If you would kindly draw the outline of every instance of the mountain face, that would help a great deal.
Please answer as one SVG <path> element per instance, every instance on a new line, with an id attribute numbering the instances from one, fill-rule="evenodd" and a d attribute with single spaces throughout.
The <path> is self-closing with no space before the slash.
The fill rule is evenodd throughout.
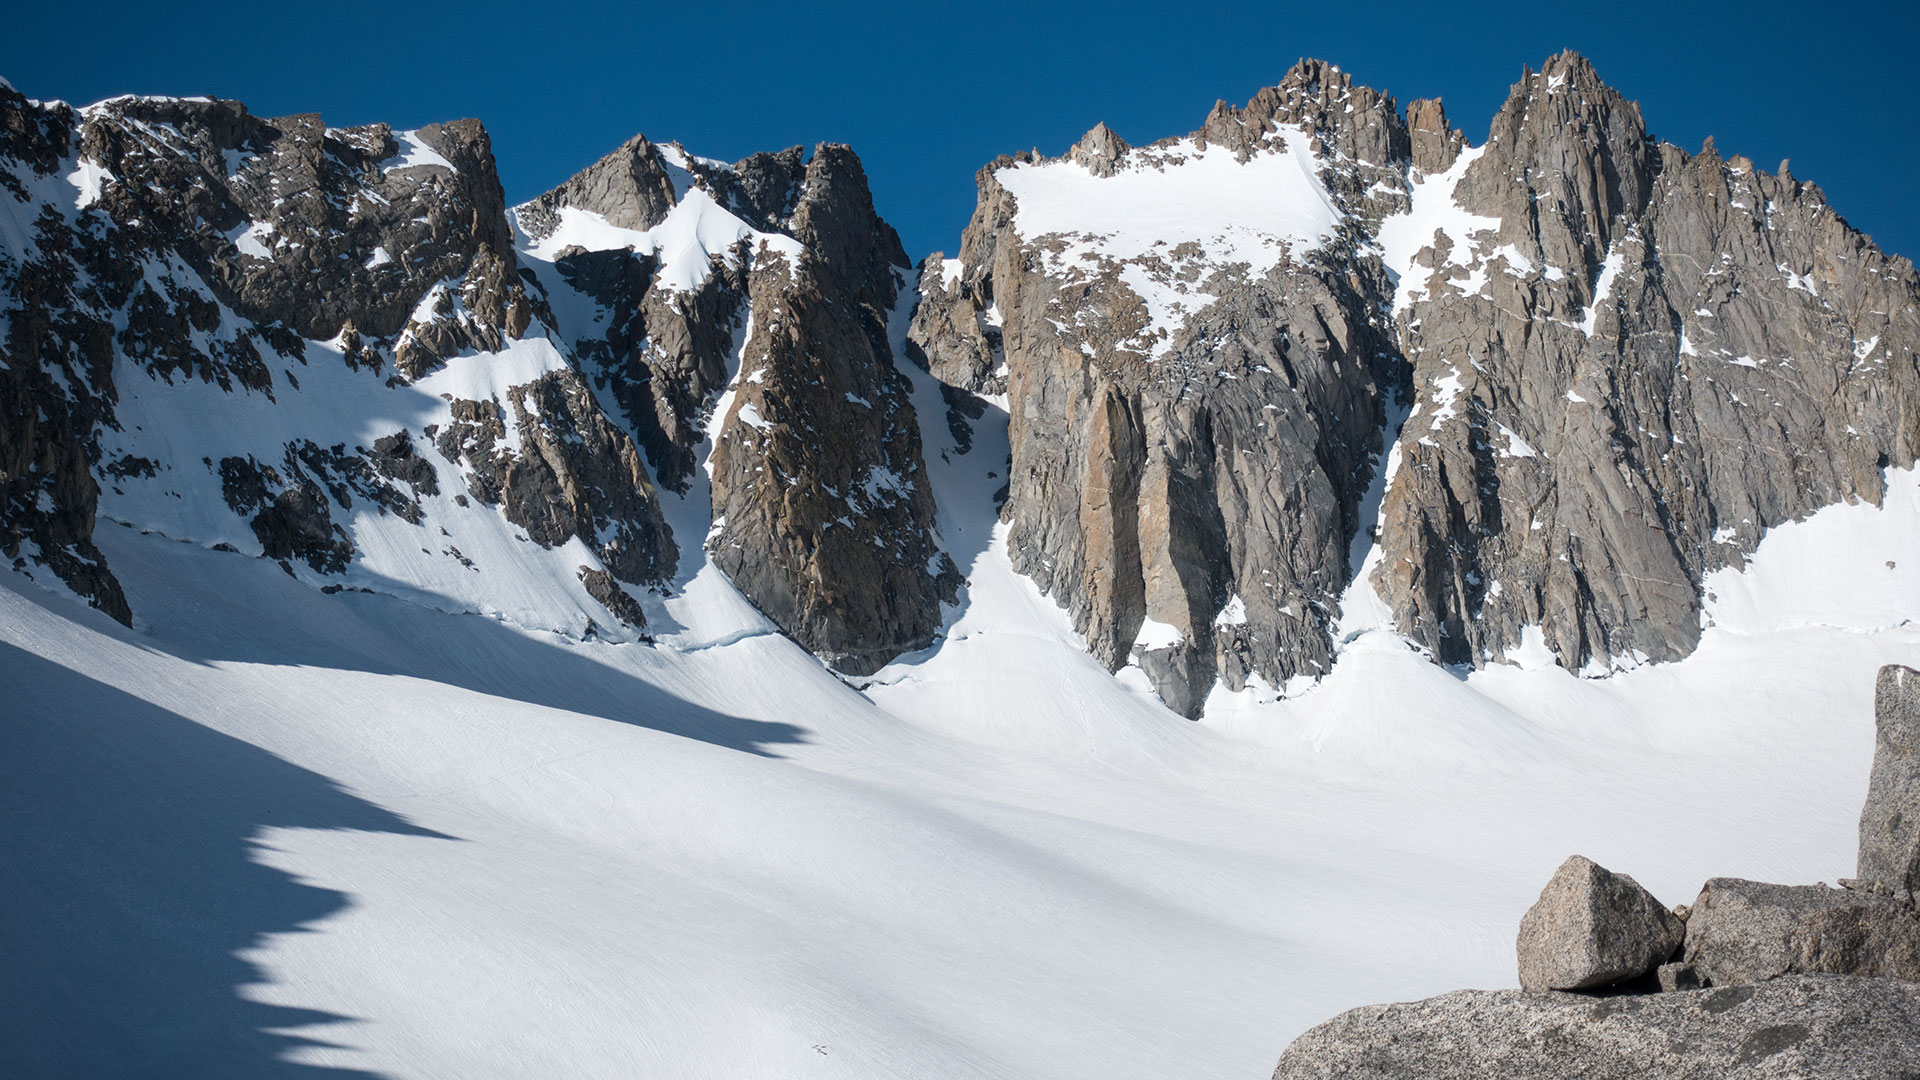
<path id="1" fill-rule="evenodd" d="M 1372 578 L 1403 632 L 1449 663 L 1497 661 L 1536 625 L 1559 664 L 1574 670 L 1684 657 L 1699 639 L 1702 576 L 1745 559 L 1765 529 L 1840 500 L 1881 501 L 1884 466 L 1912 464 L 1920 450 L 1919 281 L 1909 260 L 1888 257 L 1843 222 L 1817 187 L 1707 146 L 1695 156 L 1649 137 L 1636 106 L 1602 84 L 1585 59 L 1565 53 L 1515 85 L 1483 145 L 1452 183 L 1452 208 L 1466 225 L 1437 233 L 1400 287 L 1409 295 L 1396 327 L 1413 365 L 1418 404 L 1398 443 L 1399 467 L 1381 513 L 1382 568 Z"/>
<path id="2" fill-rule="evenodd" d="M 34 102 L 0 90 L 5 188 L 6 404 L 0 446 L 6 485 L 5 552 L 18 568 L 43 567 L 125 623 L 134 617 L 90 535 L 100 516 L 182 540 L 264 556 L 324 588 L 369 588 L 575 634 L 633 638 L 646 625 L 645 596 L 672 589 L 683 545 L 705 545 L 745 595 L 797 639 L 848 671 L 865 671 L 930 640 L 959 576 L 933 541 L 915 420 L 885 336 L 908 263 L 892 230 L 876 216 L 858 160 L 844 146 L 757 156 L 730 168 L 636 139 L 554 191 L 509 214 L 481 124 L 330 129 L 315 116 L 262 120 L 231 101 L 120 98 L 81 110 Z M 655 484 L 685 494 L 710 442 L 712 529 L 674 537 Z"/>
<path id="3" fill-rule="evenodd" d="M 6 189 L 7 463 L 6 553 L 20 566 L 40 563 L 123 622 L 133 616 L 89 539 L 97 515 L 184 540 L 266 556 L 312 581 L 411 590 L 574 630 L 636 628 L 645 620 L 622 585 L 644 585 L 671 572 L 675 549 L 632 441 L 606 421 L 583 380 L 547 335 L 543 299 L 520 273 L 486 132 L 471 120 L 397 133 L 383 125 L 330 130 L 314 115 L 263 121 L 231 101 L 120 98 L 82 110 L 30 102 L 8 88 L 0 92 Z M 543 595 L 488 602 L 532 579 Z M 450 359 L 476 354 L 499 358 L 491 365 Z M 543 553 L 521 561 L 515 540 Z"/>
<path id="4" fill-rule="evenodd" d="M 1002 157 L 978 172 L 979 202 L 957 254 L 910 266 L 851 149 L 831 144 L 718 163 L 638 136 L 552 191 L 509 209 L 480 123 L 333 129 L 313 115 L 263 120 L 233 101 L 121 98 L 80 109 L 0 91 L 0 549 L 20 572 L 51 575 L 124 623 L 136 618 L 92 536 L 99 520 L 276 562 L 316 587 L 365 589 L 580 636 L 636 639 L 705 561 L 781 630 L 842 672 L 860 677 L 937 640 L 963 581 L 943 542 L 904 362 L 932 374 L 960 453 L 990 406 L 1008 411 L 1010 452 L 1002 511 L 1011 563 L 1067 611 L 1090 652 L 1111 670 L 1135 665 L 1171 709 L 1197 717 L 1215 688 L 1296 691 L 1328 673 L 1344 641 L 1389 626 L 1449 665 L 1543 657 L 1584 673 L 1685 656 L 1699 639 L 1704 575 L 1742 561 L 1766 529 L 1837 501 L 1882 498 L 1884 470 L 1920 456 L 1920 278 L 1845 224 L 1814 186 L 1707 148 L 1693 156 L 1648 135 L 1638 110 L 1566 53 L 1516 84 L 1482 145 L 1472 146 L 1435 100 L 1400 105 L 1323 62 L 1304 61 L 1241 109 L 1220 104 L 1191 135 L 1134 148 L 1102 124 L 1060 158 Z"/>
<path id="5" fill-rule="evenodd" d="M 1071 612 L 1093 653 L 1112 668 L 1137 663 L 1172 708 L 1196 716 L 1216 678 L 1233 690 L 1256 678 L 1273 687 L 1327 670 L 1340 637 L 1388 623 L 1443 662 L 1479 666 L 1542 645 L 1562 667 L 1590 672 L 1687 655 L 1699 637 L 1702 576 L 1744 558 L 1765 529 L 1839 500 L 1880 500 L 1885 466 L 1912 464 L 1920 441 L 1919 284 L 1910 261 L 1887 257 L 1830 210 L 1818 188 L 1707 148 L 1693 156 L 1648 136 L 1638 111 L 1568 52 L 1516 84 L 1484 144 L 1471 148 L 1434 100 L 1397 104 L 1310 60 L 1240 110 L 1221 105 L 1193 135 L 1134 149 L 1098 126 L 1061 159 L 1002 158 L 979 173 L 980 200 L 956 261 L 929 259 L 913 336 L 921 363 L 957 389 L 1007 395 L 1013 459 L 1006 510 L 1014 563 Z"/>
<path id="6" fill-rule="evenodd" d="M 1135 150 L 1099 126 L 1062 159 L 1003 158 L 980 172 L 980 202 L 955 262 L 930 264 L 913 338 L 935 375 L 964 389 L 1006 392 L 1013 449 L 1007 510 L 1014 564 L 1070 611 L 1093 653 L 1112 669 L 1135 660 L 1171 707 L 1194 716 L 1217 677 L 1237 691 L 1255 674 L 1274 686 L 1327 671 L 1333 656 L 1332 629 L 1390 392 L 1406 381 L 1406 367 L 1385 314 L 1393 279 L 1369 240 L 1380 219 L 1407 207 L 1408 130 L 1392 102 L 1323 64 L 1304 64 L 1241 110 L 1218 107 L 1200 132 Z"/>
<path id="7" fill-rule="evenodd" d="M 887 332 L 909 265 L 897 236 L 875 213 L 864 172 L 849 148 L 823 143 L 808 160 L 799 149 L 756 155 L 731 166 L 652 145 L 642 137 L 514 214 L 552 295 L 573 294 L 560 321 L 578 359 L 640 440 L 662 485 L 684 493 L 698 480 L 710 484 L 712 520 L 704 542 L 713 560 L 752 602 L 799 642 L 849 674 L 868 674 L 899 653 L 929 644 L 940 623 L 940 600 L 953 600 L 960 575 L 933 537 L 933 509 L 906 380 L 894 367 Z M 705 441 L 712 450 L 702 477 L 696 449 Z"/>

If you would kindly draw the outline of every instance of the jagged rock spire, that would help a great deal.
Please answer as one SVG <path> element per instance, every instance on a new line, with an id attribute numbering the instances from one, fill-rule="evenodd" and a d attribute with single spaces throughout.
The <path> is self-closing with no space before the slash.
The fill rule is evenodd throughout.
<path id="1" fill-rule="evenodd" d="M 1068 153 L 1069 159 L 1083 166 L 1095 176 L 1106 177 L 1113 175 L 1119 162 L 1131 147 L 1102 121 L 1085 134 Z"/>

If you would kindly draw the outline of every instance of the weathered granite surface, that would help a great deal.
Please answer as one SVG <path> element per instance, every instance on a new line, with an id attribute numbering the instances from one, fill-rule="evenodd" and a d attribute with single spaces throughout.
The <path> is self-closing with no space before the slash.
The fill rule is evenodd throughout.
<path id="1" fill-rule="evenodd" d="M 1552 992 L 1462 990 L 1417 1002 L 1356 1008 L 1304 1034 L 1287 1049 L 1273 1074 L 1276 1080 L 1614 1080 L 1655 1076 L 1674 1080 L 1905 1080 L 1920 1077 L 1920 985 L 1897 980 L 1822 976 L 1793 976 L 1762 984 L 1639 996 L 1602 997 Z"/>
<path id="2" fill-rule="evenodd" d="M 1681 945 L 1687 926 L 1631 877 L 1616 874 L 1577 854 L 1564 861 L 1522 920 L 1516 947 L 1521 987 L 1530 990 L 1577 990 L 1602 987 L 1642 977 L 1673 957 Z"/>

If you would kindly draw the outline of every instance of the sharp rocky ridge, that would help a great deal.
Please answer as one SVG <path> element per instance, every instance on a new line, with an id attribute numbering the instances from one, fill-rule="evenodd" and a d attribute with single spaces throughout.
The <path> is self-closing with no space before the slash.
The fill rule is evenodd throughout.
<path id="1" fill-rule="evenodd" d="M 48 572 L 124 623 L 136 618 L 90 535 L 100 520 L 271 560 L 323 589 L 370 589 L 576 635 L 641 638 L 652 601 L 679 585 L 685 548 L 706 549 L 743 594 L 786 632 L 847 672 L 863 672 L 930 641 L 959 575 L 934 542 L 914 416 L 885 334 L 909 264 L 892 229 L 876 216 L 859 159 L 841 145 L 763 154 L 729 166 L 636 138 L 559 188 L 518 209 L 507 208 L 484 127 L 471 119 L 413 130 L 329 127 L 316 115 L 263 120 L 228 100 L 119 98 L 82 109 L 33 101 L 0 88 L 0 284 L 5 288 L 5 416 L 0 418 L 1 540 L 16 570 Z M 673 535 L 662 500 L 712 499 L 694 534 Z"/>
<path id="2" fill-rule="evenodd" d="M 1013 450 L 1006 514 L 1014 563 L 1071 612 L 1090 649 L 1112 669 L 1136 664 L 1172 708 L 1197 716 L 1216 685 L 1280 692 L 1325 673 L 1344 639 L 1391 627 L 1446 664 L 1549 661 L 1588 675 L 1687 655 L 1700 638 L 1704 575 L 1744 560 L 1766 529 L 1837 501 L 1881 500 L 1886 467 L 1912 465 L 1920 438 L 1920 283 L 1909 260 L 1884 254 L 1834 212 L 1817 186 L 1707 146 L 1693 155 L 1649 135 L 1639 111 L 1570 51 L 1523 75 L 1478 146 L 1452 127 L 1439 100 L 1398 104 L 1324 62 L 1304 61 L 1241 109 L 1220 104 L 1193 134 L 1133 149 L 1102 124 L 1061 158 L 1003 157 L 978 173 L 979 202 L 956 259 L 929 258 L 913 335 L 919 361 L 957 389 L 1007 396 Z"/>
<path id="3" fill-rule="evenodd" d="M 1059 159 L 1026 154 L 989 163 L 958 255 L 911 267 L 852 150 L 830 143 L 718 163 L 638 136 L 551 192 L 510 209 L 479 122 L 330 129 L 317 115 L 264 119 L 227 100 L 119 98 L 80 109 L 0 91 L 0 548 L 17 571 L 56 579 L 124 623 L 136 619 L 91 534 L 102 520 L 275 561 L 318 588 L 366 588 L 572 634 L 637 639 L 704 558 L 781 630 L 846 674 L 861 676 L 936 640 L 963 582 L 939 535 L 904 361 L 936 377 L 960 448 L 984 408 L 1006 408 L 1010 441 L 1003 515 L 1013 564 L 1070 613 L 1091 652 L 1113 670 L 1136 665 L 1172 709 L 1196 717 L 1216 690 L 1280 693 L 1312 683 L 1354 635 L 1392 628 L 1449 665 L 1545 658 L 1587 674 L 1687 655 L 1699 637 L 1704 575 L 1742 560 L 1768 528 L 1837 501 L 1881 498 L 1885 468 L 1912 465 L 1920 439 L 1920 279 L 1841 220 L 1816 186 L 1706 147 L 1694 155 L 1649 136 L 1638 110 L 1569 52 L 1517 82 L 1482 143 L 1472 146 L 1435 100 L 1400 105 L 1328 64 L 1305 60 L 1242 108 L 1218 105 L 1193 134 L 1135 148 L 1101 124 Z"/>

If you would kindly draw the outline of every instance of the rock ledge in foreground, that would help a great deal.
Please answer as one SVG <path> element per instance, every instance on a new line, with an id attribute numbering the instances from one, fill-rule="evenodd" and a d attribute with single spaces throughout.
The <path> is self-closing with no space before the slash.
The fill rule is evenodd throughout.
<path id="1" fill-rule="evenodd" d="M 1762 984 L 1651 995 L 1606 997 L 1531 991 L 1459 991 L 1417 1002 L 1356 1008 L 1307 1032 L 1290 1046 L 1277 1066 L 1273 1080 L 1624 1080 L 1635 1076 L 1668 1080 L 1920 1080 L 1920 985 L 1896 980 L 1833 976 L 1790 976 Z"/>

